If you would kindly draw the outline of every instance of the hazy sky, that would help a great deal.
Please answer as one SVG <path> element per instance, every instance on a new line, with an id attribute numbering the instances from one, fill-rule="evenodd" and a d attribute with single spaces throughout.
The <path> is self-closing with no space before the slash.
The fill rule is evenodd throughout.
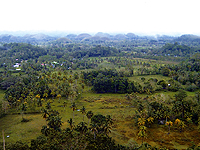
<path id="1" fill-rule="evenodd" d="M 59 31 L 84 32 L 96 33 L 97 32 L 118 32 L 118 33 L 122 32 L 126 33 L 130 32 L 137 33 L 169 33 L 196 34 L 200 34 L 200 17 L 199 19 L 200 10 L 199 12 L 200 0 L 1 0 L 0 17 L 0 31 L 19 31 L 17 30 L 26 31 L 32 30 Z"/>

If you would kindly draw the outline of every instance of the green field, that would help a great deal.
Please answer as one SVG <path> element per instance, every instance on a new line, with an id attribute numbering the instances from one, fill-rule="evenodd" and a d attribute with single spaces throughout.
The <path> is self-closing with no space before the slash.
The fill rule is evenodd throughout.
<path id="1" fill-rule="evenodd" d="M 83 116 L 79 110 L 84 106 L 86 109 L 86 111 L 92 111 L 96 114 L 108 115 L 109 114 L 114 121 L 110 135 L 112 136 L 117 143 L 124 145 L 128 143 L 133 139 L 141 145 L 141 140 L 137 136 L 138 129 L 135 123 L 135 118 L 134 120 L 135 112 L 135 107 L 134 100 L 130 101 L 126 99 L 126 94 L 97 94 L 89 92 L 85 90 L 82 94 L 81 92 L 79 99 L 75 101 L 78 109 L 74 113 L 74 121 L 76 125 L 83 120 Z M 25 118 L 31 120 L 25 124 L 21 122 L 22 117 L 19 110 L 18 112 L 20 114 L 11 115 L 7 115 L 1 119 L 0 125 L 0 129 L 5 131 L 6 142 L 14 142 L 20 140 L 30 143 L 30 140 L 35 138 L 42 133 L 40 131 L 43 125 L 46 125 L 45 119 L 42 118 L 42 113 L 38 114 L 25 114 Z M 145 141 L 154 146 L 166 146 L 172 148 L 184 149 L 189 146 L 191 141 L 200 142 L 200 138 L 193 139 L 193 135 L 189 134 L 191 131 L 195 135 L 199 135 L 199 133 L 191 130 L 192 129 L 187 129 L 181 134 L 177 133 L 177 128 L 171 129 L 171 134 L 167 136 L 168 128 L 164 125 L 158 125 L 154 124 L 148 131 L 148 137 Z M 62 128 L 64 129 L 70 125 L 67 122 L 67 120 L 73 117 L 73 112 L 71 108 L 71 101 L 67 100 L 67 106 L 63 108 L 63 103 L 66 99 L 62 97 L 60 104 L 56 98 L 55 100 L 49 99 L 52 103 L 51 104 L 53 110 L 58 110 L 62 118 L 63 123 Z M 168 96 L 174 97 L 175 92 L 166 92 L 162 93 L 156 93 L 151 96 L 157 97 L 161 97 L 163 103 L 167 102 Z M 188 141 L 184 143 L 180 144 L 182 139 L 187 139 Z M 84 116 L 84 121 L 88 122 L 87 116 Z M 142 94 L 140 98 L 145 97 L 148 95 Z M 1 94 L 3 97 L 3 93 L 1 90 Z M 158 78 L 160 76 L 153 76 Z M 46 102 L 42 105 L 45 106 Z M 159 126 L 159 132 L 157 131 Z M 195 126 L 192 128 L 196 128 Z M 0 140 L 2 140 L 1 136 Z"/>

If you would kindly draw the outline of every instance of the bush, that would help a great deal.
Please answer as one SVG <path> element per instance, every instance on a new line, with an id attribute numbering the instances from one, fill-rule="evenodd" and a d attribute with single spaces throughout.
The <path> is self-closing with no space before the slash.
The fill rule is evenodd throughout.
<path id="1" fill-rule="evenodd" d="M 193 92 L 198 88 L 193 82 L 192 84 L 187 86 L 186 89 L 188 91 Z"/>

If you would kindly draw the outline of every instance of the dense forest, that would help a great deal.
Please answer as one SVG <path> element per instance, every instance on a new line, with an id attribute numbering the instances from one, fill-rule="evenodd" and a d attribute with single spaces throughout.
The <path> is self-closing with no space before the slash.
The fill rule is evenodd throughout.
<path id="1" fill-rule="evenodd" d="M 2 108 L 0 111 L 0 127 L 2 133 L 0 149 L 6 148 L 12 150 L 45 150 L 50 149 L 54 150 L 67 149 L 159 149 L 200 149 L 200 77 L 200 37 L 193 35 L 183 35 L 179 37 L 163 36 L 139 36 L 132 33 L 124 34 L 112 35 L 104 33 L 98 33 L 93 36 L 85 33 L 80 35 L 70 34 L 64 37 L 52 37 L 41 34 L 37 35 L 27 35 L 23 37 L 17 37 L 9 35 L 0 35 L 0 104 Z"/>

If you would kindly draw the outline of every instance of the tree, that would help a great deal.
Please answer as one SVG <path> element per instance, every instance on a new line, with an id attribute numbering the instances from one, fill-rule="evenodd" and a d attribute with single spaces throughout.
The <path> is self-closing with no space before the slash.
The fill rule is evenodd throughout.
<path id="1" fill-rule="evenodd" d="M 87 123 L 83 122 L 80 122 L 76 127 L 76 129 L 74 130 L 76 130 L 82 134 L 86 132 L 88 130 L 87 127 Z"/>
<path id="2" fill-rule="evenodd" d="M 27 109 L 26 102 L 21 105 L 21 109 L 22 113 L 21 112 L 22 116 L 22 121 L 24 121 L 23 115 L 24 113 Z"/>
<path id="3" fill-rule="evenodd" d="M 103 127 L 103 132 L 106 133 L 104 134 L 108 136 L 109 134 L 110 132 L 111 134 L 111 127 L 109 123 L 107 122 L 103 125 L 102 129 Z"/>
<path id="4" fill-rule="evenodd" d="M 153 117 L 149 117 L 148 119 L 147 117 L 147 122 L 150 128 L 151 123 L 152 125 L 154 121 L 154 118 Z"/>
<path id="5" fill-rule="evenodd" d="M 185 127 L 186 126 L 184 122 L 185 121 L 179 120 L 181 119 L 177 119 L 176 118 L 175 123 L 178 127 L 180 130 L 181 133 L 182 131 Z"/>
<path id="6" fill-rule="evenodd" d="M 161 85 L 163 88 L 164 90 L 166 88 L 167 84 L 168 83 L 164 80 L 159 80 L 161 81 L 158 81 L 157 85 Z"/>
<path id="7" fill-rule="evenodd" d="M 77 108 L 75 102 L 73 102 L 71 106 L 71 107 L 73 111 L 73 121 L 74 119 L 74 112 Z"/>
<path id="8" fill-rule="evenodd" d="M 107 115 L 106 118 L 106 124 L 111 125 L 113 124 L 113 120 L 110 115 Z"/>
<path id="9" fill-rule="evenodd" d="M 47 119 L 49 115 L 48 111 L 45 109 L 43 109 L 42 112 L 43 112 L 42 116 L 45 120 L 47 124 Z"/>
<path id="10" fill-rule="evenodd" d="M 61 117 L 60 117 L 58 112 L 57 111 L 53 111 L 53 113 L 49 115 L 49 117 L 47 119 L 49 128 L 51 128 L 55 130 L 56 131 L 61 131 L 61 128 L 60 128 L 62 124 Z"/>
<path id="11" fill-rule="evenodd" d="M 83 115 L 83 123 L 84 121 L 84 115 L 86 114 L 86 110 L 84 106 L 80 109 L 80 110 Z"/>
<path id="12" fill-rule="evenodd" d="M 98 129 L 97 124 L 93 123 L 92 123 L 90 128 L 90 132 L 91 130 L 94 135 L 94 139 L 95 141 L 96 133 L 98 133 Z"/>
<path id="13" fill-rule="evenodd" d="M 175 94 L 175 99 L 174 104 L 172 109 L 176 112 L 181 112 L 182 114 L 182 120 L 184 117 L 185 111 L 190 110 L 190 106 L 189 102 L 184 99 L 188 96 L 187 95 L 186 92 L 182 90 L 181 90 L 177 93 L 179 94 Z"/>
<path id="14" fill-rule="evenodd" d="M 142 126 L 146 125 L 145 124 L 145 118 L 138 118 L 138 123 L 137 123 L 139 127 Z"/>
<path id="15" fill-rule="evenodd" d="M 60 100 L 57 101 L 60 103 L 61 95 L 62 94 L 58 94 L 56 97 Z"/>
<path id="16" fill-rule="evenodd" d="M 55 94 L 56 94 L 54 90 L 51 91 L 52 98 L 54 101 L 54 98 Z"/>
<path id="17" fill-rule="evenodd" d="M 45 92 L 43 95 L 44 98 L 45 96 L 45 102 L 47 97 L 48 97 L 48 93 Z"/>
<path id="18" fill-rule="evenodd" d="M 70 124 L 70 128 L 72 131 L 74 124 L 73 126 L 74 123 L 71 117 L 67 122 Z"/>
<path id="19" fill-rule="evenodd" d="M 167 127 L 168 125 L 168 134 L 170 134 L 170 127 L 173 126 L 173 122 L 169 121 L 167 121 L 166 124 Z"/>
<path id="20" fill-rule="evenodd" d="M 46 107 L 46 109 L 50 110 L 51 108 L 51 103 L 49 102 L 47 102 Z"/>
<path id="21" fill-rule="evenodd" d="M 89 124 L 89 119 L 91 119 L 93 115 L 93 112 L 92 111 L 88 111 L 86 115 L 88 119 L 88 126 Z"/>
<path id="22" fill-rule="evenodd" d="M 147 138 L 146 128 L 147 129 L 145 126 L 140 126 L 138 136 L 140 138 L 142 138 L 142 145 L 143 143 L 144 138 Z"/>
<path id="23" fill-rule="evenodd" d="M 41 133 L 42 131 L 42 135 L 43 134 L 46 136 L 48 136 L 50 132 L 49 128 L 46 127 L 48 126 L 42 126 Z"/>

